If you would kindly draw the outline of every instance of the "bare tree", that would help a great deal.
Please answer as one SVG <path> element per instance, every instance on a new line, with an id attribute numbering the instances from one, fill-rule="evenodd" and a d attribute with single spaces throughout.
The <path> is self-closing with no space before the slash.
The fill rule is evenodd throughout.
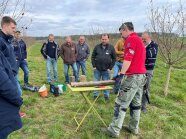
<path id="1" fill-rule="evenodd" d="M 18 26 L 19 30 L 23 32 L 23 34 L 25 34 L 24 31 L 28 29 L 32 22 L 32 19 L 23 20 L 24 17 L 26 17 L 25 15 L 27 11 L 26 10 L 26 5 L 25 7 L 26 3 L 25 0 L 2 0 L 2 2 L 0 2 L 0 20 L 4 15 L 8 15 L 15 19 L 18 24 Z"/>
<path id="2" fill-rule="evenodd" d="M 148 11 L 150 23 L 149 30 L 150 32 L 154 32 L 153 38 L 156 40 L 159 45 L 159 52 L 160 56 L 164 63 L 168 64 L 168 70 L 164 92 L 165 96 L 167 96 L 170 77 L 172 68 L 174 67 L 178 67 L 186 57 L 186 41 L 184 41 L 185 37 L 186 21 L 186 13 L 182 3 L 181 0 L 179 1 L 179 5 L 176 11 L 173 9 L 173 5 L 169 3 L 168 2 L 165 6 L 159 7 L 155 7 L 153 4 L 153 0 L 151 0 L 150 3 Z"/>

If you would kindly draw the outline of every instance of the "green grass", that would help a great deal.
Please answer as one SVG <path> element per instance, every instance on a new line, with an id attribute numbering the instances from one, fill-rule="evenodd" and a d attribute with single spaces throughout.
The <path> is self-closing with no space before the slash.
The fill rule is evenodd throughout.
<path id="1" fill-rule="evenodd" d="M 23 128 L 20 130 L 15 132 L 8 137 L 11 139 L 107 139 L 110 138 L 100 132 L 100 127 L 103 127 L 102 123 L 98 120 L 94 114 L 89 114 L 83 125 L 78 132 L 75 132 L 76 126 L 73 116 L 80 105 L 82 99 L 80 94 L 70 92 L 67 90 L 62 96 L 54 97 L 51 93 L 48 98 L 43 98 L 39 97 L 38 93 L 34 93 L 27 91 L 23 91 L 24 103 L 20 111 L 26 112 L 26 117 L 23 118 Z M 164 89 L 165 77 L 167 72 L 167 68 L 162 61 L 158 58 L 151 87 L 151 103 L 148 107 L 148 114 L 141 114 L 140 127 L 140 136 L 135 136 L 131 135 L 121 130 L 120 138 L 135 139 L 182 139 L 186 138 L 186 84 L 186 77 L 185 79 L 186 70 L 178 70 L 174 69 L 171 74 L 171 77 L 168 96 L 164 98 L 163 87 Z M 41 44 L 37 43 L 28 49 L 28 61 L 30 72 L 30 76 L 29 80 L 31 84 L 41 85 L 46 83 L 46 67 L 45 62 L 40 53 Z M 111 99 L 109 104 L 105 104 L 103 96 L 102 98 L 101 96 L 95 106 L 107 125 L 110 123 L 113 115 L 113 111 L 115 95 L 111 93 Z M 64 82 L 63 63 L 60 57 L 58 63 L 58 71 L 59 81 Z M 93 80 L 93 71 L 90 60 L 87 64 L 88 81 Z M 20 70 L 20 80 L 23 84 L 23 74 Z M 125 120 L 126 125 L 128 122 L 129 116 L 128 111 Z M 84 102 L 83 108 L 87 106 Z M 92 95 L 90 94 L 90 99 L 92 99 Z M 79 115 L 80 119 L 83 115 Z M 70 71 L 71 75 L 72 71 Z"/>

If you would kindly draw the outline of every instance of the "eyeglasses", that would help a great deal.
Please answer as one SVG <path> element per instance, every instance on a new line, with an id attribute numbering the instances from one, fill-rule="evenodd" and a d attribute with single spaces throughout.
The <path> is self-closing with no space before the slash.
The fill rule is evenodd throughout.
<path id="1" fill-rule="evenodd" d="M 122 28 L 124 29 L 120 29 L 120 33 L 123 33 L 121 32 L 126 31 L 126 29 Z"/>

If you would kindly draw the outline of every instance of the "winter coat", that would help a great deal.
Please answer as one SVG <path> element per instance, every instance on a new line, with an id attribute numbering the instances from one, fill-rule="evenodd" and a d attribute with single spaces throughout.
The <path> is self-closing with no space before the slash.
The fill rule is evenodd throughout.
<path id="1" fill-rule="evenodd" d="M 61 45 L 60 51 L 60 55 L 63 60 L 65 64 L 74 64 L 72 63 L 76 62 L 77 52 L 76 44 L 75 43 L 71 43 L 69 46 L 67 43 L 65 43 Z"/>
<path id="2" fill-rule="evenodd" d="M 111 70 L 112 69 L 114 65 L 116 60 L 116 56 L 114 47 L 112 45 L 108 44 L 105 46 L 105 50 L 102 46 L 102 44 L 98 44 L 97 47 L 96 45 L 93 51 L 92 56 L 91 58 L 93 67 L 97 67 L 95 68 L 98 69 L 100 71 L 105 71 L 109 69 Z"/>
<path id="3" fill-rule="evenodd" d="M 59 56 L 59 47 L 57 43 L 55 42 L 45 42 L 45 44 L 44 42 L 40 51 L 44 58 L 45 59 L 47 59 L 47 55 L 48 56 L 52 58 L 55 58 L 57 60 Z"/>
<path id="4" fill-rule="evenodd" d="M 20 119 L 19 111 L 21 104 L 22 106 L 23 101 L 20 95 L 19 94 L 17 86 L 13 72 L 9 62 L 5 56 L 10 54 L 8 51 L 4 52 L 4 55 L 1 50 L 0 53 L 0 79 L 1 77 L 0 84 L 0 137 L 5 134 L 7 135 L 16 130 L 20 129 L 22 126 L 21 117 Z M 1 44 L 0 47 L 2 47 Z M 1 39 L 0 41 L 1 43 Z"/>
<path id="5" fill-rule="evenodd" d="M 22 60 L 27 59 L 27 53 L 26 46 L 25 42 L 21 39 L 22 40 L 13 39 L 12 44 L 14 48 L 14 52 L 16 56 L 16 60 Z"/>

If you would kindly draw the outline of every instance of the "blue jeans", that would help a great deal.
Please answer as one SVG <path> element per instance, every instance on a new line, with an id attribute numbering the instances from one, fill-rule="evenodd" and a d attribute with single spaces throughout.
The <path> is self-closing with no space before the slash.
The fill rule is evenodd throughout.
<path id="1" fill-rule="evenodd" d="M 18 92 L 20 95 L 21 96 L 22 96 L 22 92 L 21 88 L 18 77 L 18 73 L 15 77 L 16 82 L 18 90 Z"/>
<path id="2" fill-rule="evenodd" d="M 77 66 L 77 70 L 78 76 L 79 78 L 80 67 L 82 71 L 82 75 L 86 75 L 86 61 L 84 60 L 80 61 L 78 61 L 76 62 Z"/>
<path id="3" fill-rule="evenodd" d="M 113 77 L 116 77 L 121 70 L 122 68 L 123 62 L 116 61 L 113 69 L 114 70 Z M 120 83 L 116 83 L 113 88 L 113 93 L 116 94 L 118 93 L 116 92 L 118 92 L 120 87 Z"/>
<path id="4" fill-rule="evenodd" d="M 100 71 L 96 69 L 94 71 L 94 81 L 100 81 L 101 77 L 102 79 L 103 80 L 109 80 L 110 79 L 110 75 L 109 71 Z M 104 90 L 104 97 L 109 97 L 109 90 Z M 94 96 L 98 96 L 99 92 L 100 91 L 94 91 Z"/>
<path id="5" fill-rule="evenodd" d="M 68 76 L 69 67 L 71 66 L 73 70 L 73 76 L 75 76 L 75 81 L 78 82 L 78 80 L 77 67 L 76 62 L 72 63 L 74 64 L 64 64 L 64 68 L 65 82 L 68 83 L 69 83 L 69 74 Z"/>
<path id="6" fill-rule="evenodd" d="M 114 66 L 113 69 L 114 70 L 113 77 L 116 77 L 121 70 L 122 68 L 123 62 L 116 61 Z"/>
<path id="7" fill-rule="evenodd" d="M 46 62 L 47 64 L 47 78 L 48 82 L 51 82 L 52 81 L 51 76 L 51 64 L 53 68 L 54 77 L 54 81 L 57 81 L 58 80 L 57 71 L 57 60 L 54 58 L 47 58 Z"/>
<path id="8" fill-rule="evenodd" d="M 24 74 L 24 83 L 28 84 L 29 72 L 28 65 L 26 60 L 18 60 L 17 62 L 17 66 L 21 68 L 23 70 Z"/>

